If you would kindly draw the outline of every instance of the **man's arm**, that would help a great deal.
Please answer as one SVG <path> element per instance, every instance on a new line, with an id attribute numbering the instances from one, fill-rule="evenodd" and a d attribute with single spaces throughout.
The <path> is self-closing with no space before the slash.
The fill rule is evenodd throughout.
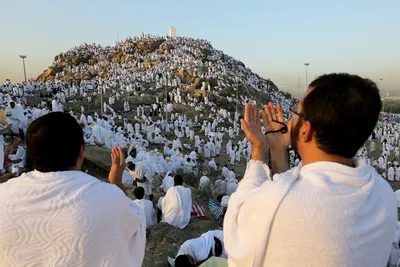
<path id="1" fill-rule="evenodd" d="M 126 192 L 124 187 L 122 183 L 122 176 L 125 169 L 125 157 L 123 152 L 121 148 L 114 147 L 112 150 L 111 156 L 112 160 L 112 164 L 108 178 L 110 183 L 114 184 L 120 188 L 125 194 L 126 196 Z"/>
<path id="2" fill-rule="evenodd" d="M 284 149 L 277 149 L 275 150 L 271 150 L 271 163 L 272 173 L 275 174 L 286 172 L 288 169 L 289 171 L 288 156 L 288 152 Z"/>
<path id="3" fill-rule="evenodd" d="M 13 162 L 12 161 L 8 159 L 9 151 L 9 147 L 6 147 L 4 151 L 4 159 L 9 162 Z"/>

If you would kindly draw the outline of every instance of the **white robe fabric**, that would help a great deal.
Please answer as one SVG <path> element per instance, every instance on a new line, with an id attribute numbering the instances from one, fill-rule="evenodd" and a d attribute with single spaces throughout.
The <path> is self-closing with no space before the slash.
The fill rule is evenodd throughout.
<path id="1" fill-rule="evenodd" d="M 181 255 L 187 255 L 193 258 L 196 264 L 197 263 L 207 259 L 211 250 L 212 256 L 215 256 L 215 242 L 214 237 L 218 238 L 224 246 L 224 240 L 223 231 L 219 230 L 215 230 L 213 231 L 209 231 L 203 234 L 198 238 L 185 241 L 181 246 L 177 254 L 177 257 Z M 222 253 L 219 257 L 227 259 L 226 251 L 223 249 Z"/>
<path id="2" fill-rule="evenodd" d="M 146 221 L 146 228 L 148 228 L 153 225 L 157 224 L 157 218 L 156 214 L 152 201 L 145 199 L 136 199 L 134 202 L 139 205 L 142 209 L 145 215 Z"/>
<path id="3" fill-rule="evenodd" d="M 361 160 L 353 160 L 354 168 L 331 162 L 318 162 L 301 167 L 296 167 L 284 173 L 275 175 L 272 182 L 269 178 L 269 168 L 260 161 L 249 161 L 246 172 L 236 192 L 232 194 L 224 221 L 225 246 L 229 257 L 229 266 L 308 266 L 340 266 L 365 267 L 386 266 L 389 256 L 396 228 L 397 214 L 396 200 L 391 188 L 374 169 Z"/>
<path id="4" fill-rule="evenodd" d="M 168 190 L 165 197 L 159 199 L 158 206 L 162 212 L 162 221 L 181 229 L 185 228 L 189 224 L 191 215 L 192 201 L 191 190 L 182 186 L 174 186 Z"/>
<path id="5" fill-rule="evenodd" d="M 18 146 L 18 148 L 15 154 L 9 154 L 8 157 L 9 160 L 17 160 L 21 159 L 23 160 L 18 163 L 14 163 L 19 167 L 24 168 L 25 166 L 26 157 L 26 153 L 25 148 L 21 147 L 23 146 Z"/>
<path id="6" fill-rule="evenodd" d="M 141 208 L 124 194 L 118 187 L 101 181 L 82 172 L 76 171 L 54 172 L 44 173 L 33 171 L 2 184 L 0 188 L 0 245 L 1 249 L 0 266 L 127 266 L 140 267 L 143 261 L 146 238 L 145 226 L 145 218 Z"/>
<path id="7" fill-rule="evenodd" d="M 135 163 L 135 171 L 130 171 L 131 174 L 134 179 L 135 180 L 139 179 L 141 180 L 145 177 L 147 178 L 146 179 L 144 183 L 137 182 L 137 186 L 139 187 L 143 187 L 146 195 L 148 196 L 152 194 L 152 184 L 154 173 L 151 168 L 147 162 L 145 160 Z"/>
<path id="8" fill-rule="evenodd" d="M 168 172 L 164 178 L 162 182 L 161 186 L 160 186 L 165 193 L 169 190 L 168 189 L 174 186 L 174 179 L 171 175 L 170 177 L 171 172 Z"/>

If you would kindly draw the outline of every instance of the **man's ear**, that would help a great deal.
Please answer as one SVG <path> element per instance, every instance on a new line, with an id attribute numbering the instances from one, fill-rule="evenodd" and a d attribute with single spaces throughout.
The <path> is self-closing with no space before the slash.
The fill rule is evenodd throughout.
<path id="1" fill-rule="evenodd" d="M 309 142 L 313 139 L 314 133 L 315 132 L 311 125 L 311 123 L 309 121 L 305 121 L 301 127 L 300 132 L 300 138 L 302 138 L 303 142 L 307 143 L 308 142 Z"/>

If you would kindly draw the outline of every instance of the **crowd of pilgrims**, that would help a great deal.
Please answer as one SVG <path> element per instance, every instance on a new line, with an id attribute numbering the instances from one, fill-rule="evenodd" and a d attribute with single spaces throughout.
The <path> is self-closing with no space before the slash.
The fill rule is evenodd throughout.
<path id="1" fill-rule="evenodd" d="M 146 216 L 146 226 L 149 227 L 161 221 L 183 230 L 189 223 L 192 211 L 191 189 L 183 185 L 183 176 L 176 173 L 181 171 L 185 174 L 193 173 L 199 180 L 199 190 L 216 200 L 222 211 L 226 210 L 230 196 L 238 186 L 238 178 L 232 167 L 249 161 L 252 147 L 249 141 L 243 136 L 238 114 L 218 106 L 207 97 L 212 94 L 216 95 L 239 82 L 267 94 L 273 103 L 280 103 L 285 114 L 290 114 L 289 110 L 297 101 L 280 92 L 272 90 L 269 84 L 231 58 L 216 50 L 206 41 L 187 38 L 174 38 L 143 36 L 138 38 L 131 38 L 112 47 L 103 47 L 92 44 L 84 44 L 56 57 L 54 64 L 62 69 L 53 81 L 32 81 L 15 85 L 7 80 L 0 88 L 0 105 L 5 106 L 5 115 L 7 122 L 0 131 L 0 162 L 3 182 L 27 170 L 26 153 L 23 144 L 23 137 L 32 121 L 50 112 L 69 112 L 83 128 L 85 144 L 108 148 L 117 147 L 124 148 L 126 153 L 126 169 L 123 175 L 123 184 L 135 184 L 133 192 L 137 202 L 143 209 Z M 399 152 L 399 139 L 400 119 L 396 116 L 384 114 L 366 144 L 360 149 L 358 156 L 363 158 L 389 181 L 400 181 Z M 183 266 L 189 260 L 199 263 L 209 258 L 210 248 L 213 256 L 227 257 L 223 247 L 223 231 L 218 230 L 207 232 L 197 239 L 189 240 L 182 244 L 175 260 L 169 261 L 177 266 Z M 203 82 L 200 90 L 206 93 L 203 98 L 196 98 L 190 94 L 184 95 L 180 93 L 188 86 L 173 71 L 178 70 L 193 70 L 193 76 L 206 79 L 217 78 L 217 85 L 212 89 L 209 83 Z M 151 40 L 153 42 L 164 39 L 174 48 L 166 54 L 159 50 L 143 56 L 132 49 L 134 43 Z M 130 102 L 128 96 L 146 96 L 148 91 L 158 90 L 166 85 L 169 89 L 166 100 L 155 95 L 152 105 L 140 105 Z M 86 73 L 92 71 L 107 72 L 108 76 L 74 82 L 63 79 L 67 74 Z M 72 65 L 61 59 L 72 56 L 85 57 L 89 55 L 96 58 L 96 62 L 91 62 Z M 176 104 L 194 107 L 197 115 L 191 118 L 174 110 Z M 153 199 L 153 180 L 155 176 L 162 177 L 161 189 L 163 197 Z M 100 95 L 105 96 L 101 114 L 91 111 L 88 107 Z M 119 63 L 109 60 L 108 54 L 120 50 L 130 61 Z M 291 166 L 297 166 L 301 160 L 294 150 L 289 150 L 289 161 Z M 239 93 L 237 104 L 241 110 L 246 103 L 257 101 Z M 75 102 L 81 100 L 81 109 L 77 111 L 64 108 L 71 102 Z M 211 50 L 207 61 L 198 60 L 204 49 Z M 393 250 L 399 252 L 400 231 L 394 242 Z M 29 103 L 32 96 L 40 96 L 40 103 Z M 217 163 L 218 156 L 227 155 L 227 162 Z M 164 59 L 146 69 L 145 63 L 154 61 Z M 14 136 L 8 144 L 3 136 L 8 134 Z M 116 110 L 116 102 L 123 103 L 123 110 Z M 234 95 L 227 97 L 228 102 L 236 102 Z M 374 157 L 380 144 L 381 155 Z M 206 175 L 216 173 L 217 179 Z M 149 149 L 155 145 L 163 149 Z M 132 68 L 137 68 L 136 72 L 127 71 Z"/>

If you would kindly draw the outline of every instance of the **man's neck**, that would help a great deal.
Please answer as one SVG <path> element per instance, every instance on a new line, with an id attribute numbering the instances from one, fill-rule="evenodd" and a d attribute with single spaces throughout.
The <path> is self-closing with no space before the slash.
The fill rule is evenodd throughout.
<path id="1" fill-rule="evenodd" d="M 353 161 L 352 158 L 347 158 L 336 155 L 327 154 L 321 151 L 310 154 L 309 158 L 308 156 L 306 156 L 302 157 L 302 166 L 322 161 L 325 161 L 338 163 L 346 166 L 353 167 L 354 167 Z"/>

